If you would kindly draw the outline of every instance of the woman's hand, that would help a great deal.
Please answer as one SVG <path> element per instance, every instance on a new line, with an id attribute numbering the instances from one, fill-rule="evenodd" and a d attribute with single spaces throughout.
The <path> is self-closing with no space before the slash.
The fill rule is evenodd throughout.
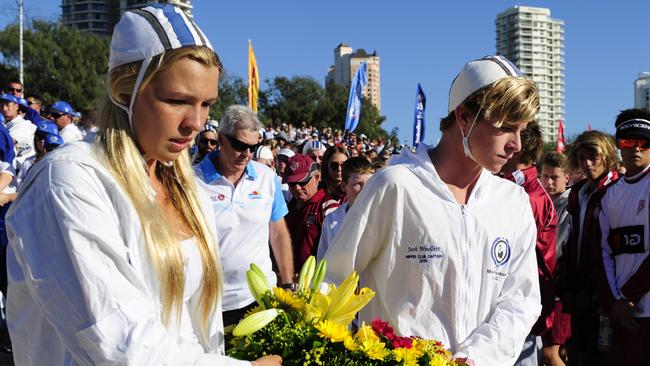
<path id="1" fill-rule="evenodd" d="M 270 355 L 272 356 L 267 356 L 260 358 L 253 362 L 252 363 L 253 366 L 281 366 L 282 364 L 282 359 L 280 356 L 276 355 Z"/>

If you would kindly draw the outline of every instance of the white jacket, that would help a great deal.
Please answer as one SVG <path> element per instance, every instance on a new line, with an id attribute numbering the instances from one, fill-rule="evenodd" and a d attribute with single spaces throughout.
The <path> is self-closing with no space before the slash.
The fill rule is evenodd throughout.
<path id="1" fill-rule="evenodd" d="M 20 114 L 13 119 L 5 124 L 11 136 L 15 142 L 16 160 L 20 162 L 31 156 L 35 155 L 36 151 L 34 145 L 34 134 L 36 130 L 36 126 L 28 120 L 25 120 Z"/>
<path id="2" fill-rule="evenodd" d="M 156 276 L 147 259 L 138 216 L 130 201 L 107 170 L 95 158 L 90 144 L 79 142 L 69 144 L 49 154 L 31 169 L 21 188 L 21 192 L 9 211 L 7 221 L 9 239 L 8 258 L 9 289 L 7 311 L 8 324 L 13 344 L 16 365 L 250 365 L 249 362 L 234 360 L 222 355 L 223 331 L 220 307 L 216 311 L 208 327 L 208 344 L 199 344 L 199 316 L 195 311 L 199 294 L 183 305 L 179 328 L 167 329 L 161 322 L 161 307 Z"/>
<path id="3" fill-rule="evenodd" d="M 636 306 L 633 313 L 635 317 L 650 317 L 650 292 L 647 292 L 648 286 L 648 279 L 642 269 L 646 264 L 650 250 L 650 209 L 648 201 L 650 197 L 650 166 L 643 171 L 633 177 L 624 177 L 608 188 L 602 200 L 599 221 L 601 229 L 601 243 L 603 263 L 610 290 L 615 299 L 625 298 L 634 302 Z"/>
<path id="4" fill-rule="evenodd" d="M 512 365 L 519 355 L 524 341 L 541 310 L 535 248 L 536 230 L 528 198 L 522 188 L 483 169 L 466 205 L 458 204 L 447 186 L 439 177 L 428 156 L 428 146 L 422 144 L 415 155 L 407 151 L 392 161 L 393 165 L 380 171 L 371 178 L 349 211 L 325 257 L 328 261 L 328 281 L 338 283 L 354 269 L 361 275 L 361 285 L 376 290 L 376 296 L 360 314 L 360 321 L 369 322 L 378 317 L 388 321 L 400 335 L 439 339 L 458 357 L 467 356 L 481 366 Z"/>

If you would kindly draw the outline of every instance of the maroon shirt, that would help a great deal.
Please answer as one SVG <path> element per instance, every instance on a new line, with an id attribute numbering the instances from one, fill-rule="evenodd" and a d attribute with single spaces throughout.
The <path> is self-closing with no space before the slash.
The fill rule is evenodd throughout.
<path id="1" fill-rule="evenodd" d="M 316 256 L 321 233 L 321 228 L 326 214 L 339 206 L 338 203 L 327 196 L 324 189 L 319 189 L 313 197 L 300 208 L 297 208 L 297 199 L 292 199 L 288 206 L 289 211 L 285 218 L 292 241 L 294 264 L 295 271 L 299 271 L 306 260 L 310 255 Z"/>
<path id="2" fill-rule="evenodd" d="M 542 311 L 540 317 L 532 329 L 531 334 L 540 335 L 546 335 L 552 327 L 554 322 L 555 300 L 556 291 L 555 280 L 557 226 L 558 220 L 552 201 L 541 185 L 537 177 L 537 170 L 535 166 L 524 169 L 507 175 L 506 178 L 522 186 L 528 195 L 537 229 L 536 248 L 542 307 Z"/>

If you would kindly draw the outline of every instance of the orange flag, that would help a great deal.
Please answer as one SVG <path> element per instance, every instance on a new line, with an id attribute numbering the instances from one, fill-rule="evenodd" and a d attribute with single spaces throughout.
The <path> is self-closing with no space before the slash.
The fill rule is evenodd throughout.
<path id="1" fill-rule="evenodd" d="M 259 81 L 259 76 L 256 59 L 253 49 L 251 41 L 249 39 L 248 50 L 248 106 L 257 113 L 258 109 L 258 103 Z"/>

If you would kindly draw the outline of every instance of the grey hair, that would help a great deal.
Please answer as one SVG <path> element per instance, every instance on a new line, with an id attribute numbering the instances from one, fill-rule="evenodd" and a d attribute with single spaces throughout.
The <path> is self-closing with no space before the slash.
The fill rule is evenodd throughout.
<path id="1" fill-rule="evenodd" d="M 237 130 L 244 130 L 253 131 L 257 132 L 264 127 L 257 117 L 257 113 L 247 106 L 241 105 L 231 105 L 225 110 L 222 118 L 219 124 L 219 133 L 223 133 L 227 135 L 233 136 Z"/>

